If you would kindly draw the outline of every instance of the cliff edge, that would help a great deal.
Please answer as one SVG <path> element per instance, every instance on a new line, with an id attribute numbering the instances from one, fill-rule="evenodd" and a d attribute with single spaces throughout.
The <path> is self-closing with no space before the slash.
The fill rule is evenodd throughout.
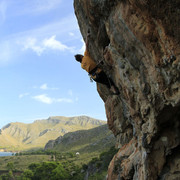
<path id="1" fill-rule="evenodd" d="M 154 180 L 158 179 L 167 180 L 178 179 L 180 176 L 180 0 L 174 0 L 112 0 L 74 0 L 74 6 L 80 29 L 83 37 L 85 38 L 89 28 L 91 32 L 91 36 L 89 44 L 89 50 L 92 57 L 97 63 L 103 61 L 101 67 L 113 80 L 120 92 L 120 95 L 111 95 L 104 85 L 97 84 L 97 89 L 105 104 L 108 125 L 116 137 L 116 146 L 120 149 L 110 163 L 107 180 L 123 179 L 144 180 Z"/>

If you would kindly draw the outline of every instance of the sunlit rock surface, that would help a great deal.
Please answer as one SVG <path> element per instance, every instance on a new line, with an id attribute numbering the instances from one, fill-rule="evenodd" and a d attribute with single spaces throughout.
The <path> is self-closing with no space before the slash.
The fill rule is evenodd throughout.
<path id="1" fill-rule="evenodd" d="M 97 89 L 105 104 L 108 125 L 116 137 L 117 142 L 116 146 L 119 148 L 119 152 L 115 155 L 109 166 L 108 175 L 107 179 L 112 180 L 116 179 L 153 180 L 159 179 L 166 180 L 178 179 L 180 176 L 180 73 L 180 0 L 78 0 L 74 0 L 74 6 L 80 29 L 83 37 L 85 38 L 89 28 L 91 33 L 89 50 L 92 57 L 97 63 L 103 61 L 101 66 L 107 75 L 111 77 L 118 88 L 120 92 L 120 96 L 111 95 L 105 86 L 98 84 Z"/>

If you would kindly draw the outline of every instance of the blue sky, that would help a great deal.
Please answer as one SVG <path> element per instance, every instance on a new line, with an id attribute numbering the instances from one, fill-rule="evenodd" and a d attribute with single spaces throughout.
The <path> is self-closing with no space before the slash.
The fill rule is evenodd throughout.
<path id="1" fill-rule="evenodd" d="M 73 4 L 73 0 L 0 0 L 0 128 L 10 122 L 20 122 L 29 123 L 39 119 L 47 118 L 50 116 L 68 116 L 87 115 L 96 118 L 106 120 L 104 104 L 97 92 L 95 82 L 91 83 L 87 74 L 74 59 L 74 54 L 79 53 L 84 51 L 84 45 L 74 13 Z"/>

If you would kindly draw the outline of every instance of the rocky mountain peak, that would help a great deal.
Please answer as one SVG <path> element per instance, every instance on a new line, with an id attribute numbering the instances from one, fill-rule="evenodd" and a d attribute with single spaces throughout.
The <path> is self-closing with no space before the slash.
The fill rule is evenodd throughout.
<path id="1" fill-rule="evenodd" d="M 47 119 L 39 120 L 34 121 L 33 123 L 27 124 L 17 122 L 15 123 L 10 123 L 8 124 L 0 130 L 0 136 L 1 148 L 5 148 L 11 151 L 14 150 L 23 150 L 37 148 L 42 148 L 49 140 L 58 138 L 58 137 L 63 135 L 69 132 L 72 132 L 80 130 L 85 130 L 97 127 L 107 123 L 104 121 L 84 116 L 76 117 L 71 117 L 55 116 Z"/>
<path id="2" fill-rule="evenodd" d="M 97 89 L 105 104 L 107 118 L 109 128 L 115 134 L 119 151 L 110 163 L 108 174 L 108 179 L 135 179 L 143 180 L 168 179 L 175 179 L 180 177 L 180 154 L 179 150 L 180 140 L 180 41 L 180 28 L 179 24 L 180 20 L 180 1 L 176 0 L 143 0 L 139 1 L 133 0 L 88 0 L 74 0 L 75 13 L 77 18 L 82 35 L 85 39 L 89 28 L 91 34 L 89 42 L 89 53 L 96 63 L 103 61 L 101 67 L 109 77 L 111 77 L 120 91 L 120 95 L 110 95 L 109 90 L 103 85 L 97 83 Z"/>

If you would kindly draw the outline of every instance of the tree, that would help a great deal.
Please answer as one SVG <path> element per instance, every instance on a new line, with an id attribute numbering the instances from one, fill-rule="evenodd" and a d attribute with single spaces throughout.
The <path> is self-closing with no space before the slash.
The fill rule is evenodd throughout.
<path id="1" fill-rule="evenodd" d="M 13 162 L 9 162 L 7 165 L 7 169 L 12 171 L 14 168 L 14 163 Z"/>
<path id="2" fill-rule="evenodd" d="M 44 162 L 40 164 L 39 163 L 39 167 L 38 165 L 34 170 L 34 178 L 32 179 L 37 180 L 50 180 L 53 175 L 53 172 L 52 172 L 58 165 L 57 163 L 53 162 Z"/>
<path id="3" fill-rule="evenodd" d="M 33 171 L 35 171 L 37 168 L 38 167 L 41 165 L 38 163 L 33 163 L 29 165 L 29 169 Z"/>
<path id="4" fill-rule="evenodd" d="M 57 168 L 52 171 L 53 176 L 52 177 L 53 180 L 57 180 L 62 179 L 62 180 L 69 179 L 70 178 L 70 174 L 65 170 L 61 164 L 59 164 Z"/>
<path id="5" fill-rule="evenodd" d="M 32 179 L 34 174 L 33 173 L 31 170 L 25 170 L 22 175 L 22 180 L 31 180 Z"/>
<path id="6" fill-rule="evenodd" d="M 8 180 L 14 180 L 14 176 L 12 170 L 9 170 L 9 173 L 7 175 Z"/>

